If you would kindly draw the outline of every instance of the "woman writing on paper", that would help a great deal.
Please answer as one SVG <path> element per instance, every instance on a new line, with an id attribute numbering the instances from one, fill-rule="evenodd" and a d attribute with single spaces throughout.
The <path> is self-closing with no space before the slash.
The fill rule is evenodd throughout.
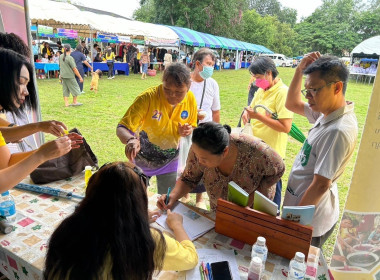
<path id="1" fill-rule="evenodd" d="M 175 270 L 179 271 L 193 269 L 198 264 L 198 256 L 195 248 L 183 228 L 181 215 L 168 211 L 167 224 L 174 231 L 175 240 L 156 229 L 150 227 L 149 223 L 154 220 L 148 210 L 148 200 L 146 190 L 148 179 L 143 172 L 132 163 L 116 162 L 103 166 L 90 178 L 84 199 L 76 209 L 74 213 L 63 221 L 53 234 L 49 243 L 44 274 L 44 279 L 131 279 L 135 280 L 146 279 L 152 279 L 154 270 Z"/>
<path id="2" fill-rule="evenodd" d="M 185 169 L 181 177 L 176 183 L 175 187 L 169 196 L 169 203 L 165 205 L 166 195 L 162 195 L 157 202 L 157 206 L 162 210 L 171 209 L 176 201 L 190 191 L 202 180 L 204 184 L 210 200 L 210 206 L 212 210 L 215 210 L 218 198 L 227 199 L 228 189 L 228 182 L 233 181 L 236 183 L 250 195 L 249 205 L 252 205 L 254 191 L 257 190 L 269 198 L 273 200 L 275 192 L 275 184 L 280 179 L 284 172 L 285 168 L 283 161 L 279 155 L 266 144 L 257 138 L 245 134 L 235 135 L 230 135 L 231 129 L 228 125 L 223 125 L 212 122 L 200 124 L 198 128 L 194 129 L 192 137 L 192 146 L 190 149 Z"/>

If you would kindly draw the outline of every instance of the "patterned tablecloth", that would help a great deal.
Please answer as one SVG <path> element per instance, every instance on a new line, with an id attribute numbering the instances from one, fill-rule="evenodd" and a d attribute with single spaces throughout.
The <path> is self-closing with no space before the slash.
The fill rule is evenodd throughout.
<path id="1" fill-rule="evenodd" d="M 11 193 L 16 201 L 17 217 L 13 231 L 6 235 L 0 233 L 0 272 L 10 279 L 20 280 L 27 279 L 42 279 L 42 273 L 48 240 L 55 228 L 59 225 L 61 221 L 73 212 L 78 201 L 61 198 L 14 189 Z M 251 246 L 219 234 L 213 230 L 194 241 L 196 248 L 234 249 L 241 279 L 247 279 L 248 268 L 250 259 Z M 286 279 L 289 261 L 273 254 L 269 254 L 263 279 Z M 326 265 L 322 257 L 318 259 L 319 249 L 311 247 L 308 262 L 308 279 L 315 279 L 320 280 L 329 279 Z M 84 193 L 84 173 L 74 178 L 49 184 L 48 186 L 80 194 Z M 185 279 L 185 272 L 163 271 L 158 275 L 153 276 L 155 280 Z M 157 194 L 149 193 L 149 207 L 152 211 L 156 207 Z M 25 179 L 23 183 L 31 183 L 29 179 Z"/>

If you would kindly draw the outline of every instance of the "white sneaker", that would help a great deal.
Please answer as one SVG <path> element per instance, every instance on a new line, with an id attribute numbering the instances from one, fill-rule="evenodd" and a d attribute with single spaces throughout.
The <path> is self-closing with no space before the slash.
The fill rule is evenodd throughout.
<path id="1" fill-rule="evenodd" d="M 114 77 L 116 76 L 112 76 L 112 79 L 116 78 Z"/>
<path id="2" fill-rule="evenodd" d="M 81 91 L 82 94 L 86 92 L 82 91 Z"/>
<path id="3" fill-rule="evenodd" d="M 109 79 L 113 79 L 110 77 L 106 78 Z"/>

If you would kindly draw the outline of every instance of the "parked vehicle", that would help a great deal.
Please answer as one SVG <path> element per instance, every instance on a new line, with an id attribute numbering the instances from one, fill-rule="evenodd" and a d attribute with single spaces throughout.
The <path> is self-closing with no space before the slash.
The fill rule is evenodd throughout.
<path id="1" fill-rule="evenodd" d="M 289 58 L 282 54 L 261 54 L 261 56 L 266 56 L 272 59 L 274 62 L 276 66 L 289 67 L 291 67 L 293 64 L 293 59 L 291 58 Z"/>

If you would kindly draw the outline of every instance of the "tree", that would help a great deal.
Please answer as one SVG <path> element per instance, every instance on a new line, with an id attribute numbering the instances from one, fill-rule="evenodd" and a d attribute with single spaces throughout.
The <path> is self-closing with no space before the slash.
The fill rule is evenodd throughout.
<path id="1" fill-rule="evenodd" d="M 282 7 L 281 3 L 277 0 L 269 0 L 265 1 L 259 0 L 248 0 L 248 5 L 249 9 L 253 9 L 258 13 L 263 16 L 267 16 L 268 15 L 277 17 L 280 22 L 289 24 L 293 27 L 296 23 L 297 19 L 297 10 L 290 8 L 286 7 Z"/>
<path id="2" fill-rule="evenodd" d="M 296 32 L 300 35 L 301 41 L 300 39 L 301 49 L 308 51 L 319 51 L 322 53 L 329 53 L 337 55 L 342 55 L 342 53 L 353 48 L 361 40 L 359 34 L 354 30 L 355 8 L 354 0 L 324 0 L 322 6 L 316 9 L 314 13 L 295 27 Z"/>
<path id="3" fill-rule="evenodd" d="M 243 41 L 250 42 L 256 44 L 262 45 L 270 49 L 275 52 L 282 53 L 288 56 L 293 56 L 293 49 L 297 43 L 296 39 L 297 35 L 288 23 L 282 23 L 274 16 L 262 16 L 254 10 L 249 10 L 244 12 L 242 26 L 243 24 L 243 30 L 239 39 Z"/>
<path id="4" fill-rule="evenodd" d="M 235 28 L 239 28 L 242 18 L 243 12 L 247 7 L 246 0 L 231 0 L 227 1 L 223 0 L 207 0 L 203 1 L 193 0 L 184 0 L 180 1 L 174 0 L 143 0 L 139 3 L 143 6 L 135 12 L 135 19 L 157 23 L 190 28 L 199 31 L 224 36 L 234 37 L 237 34 Z M 148 3 L 152 3 L 155 9 L 144 9 Z M 148 11 L 142 11 L 143 9 Z"/>
<path id="5" fill-rule="evenodd" d="M 140 2 L 140 8 L 134 11 L 133 16 L 134 19 L 140 21 L 144 22 L 153 23 L 155 22 L 155 13 L 156 15 L 155 9 L 155 5 L 154 0 L 145 0 Z"/>

